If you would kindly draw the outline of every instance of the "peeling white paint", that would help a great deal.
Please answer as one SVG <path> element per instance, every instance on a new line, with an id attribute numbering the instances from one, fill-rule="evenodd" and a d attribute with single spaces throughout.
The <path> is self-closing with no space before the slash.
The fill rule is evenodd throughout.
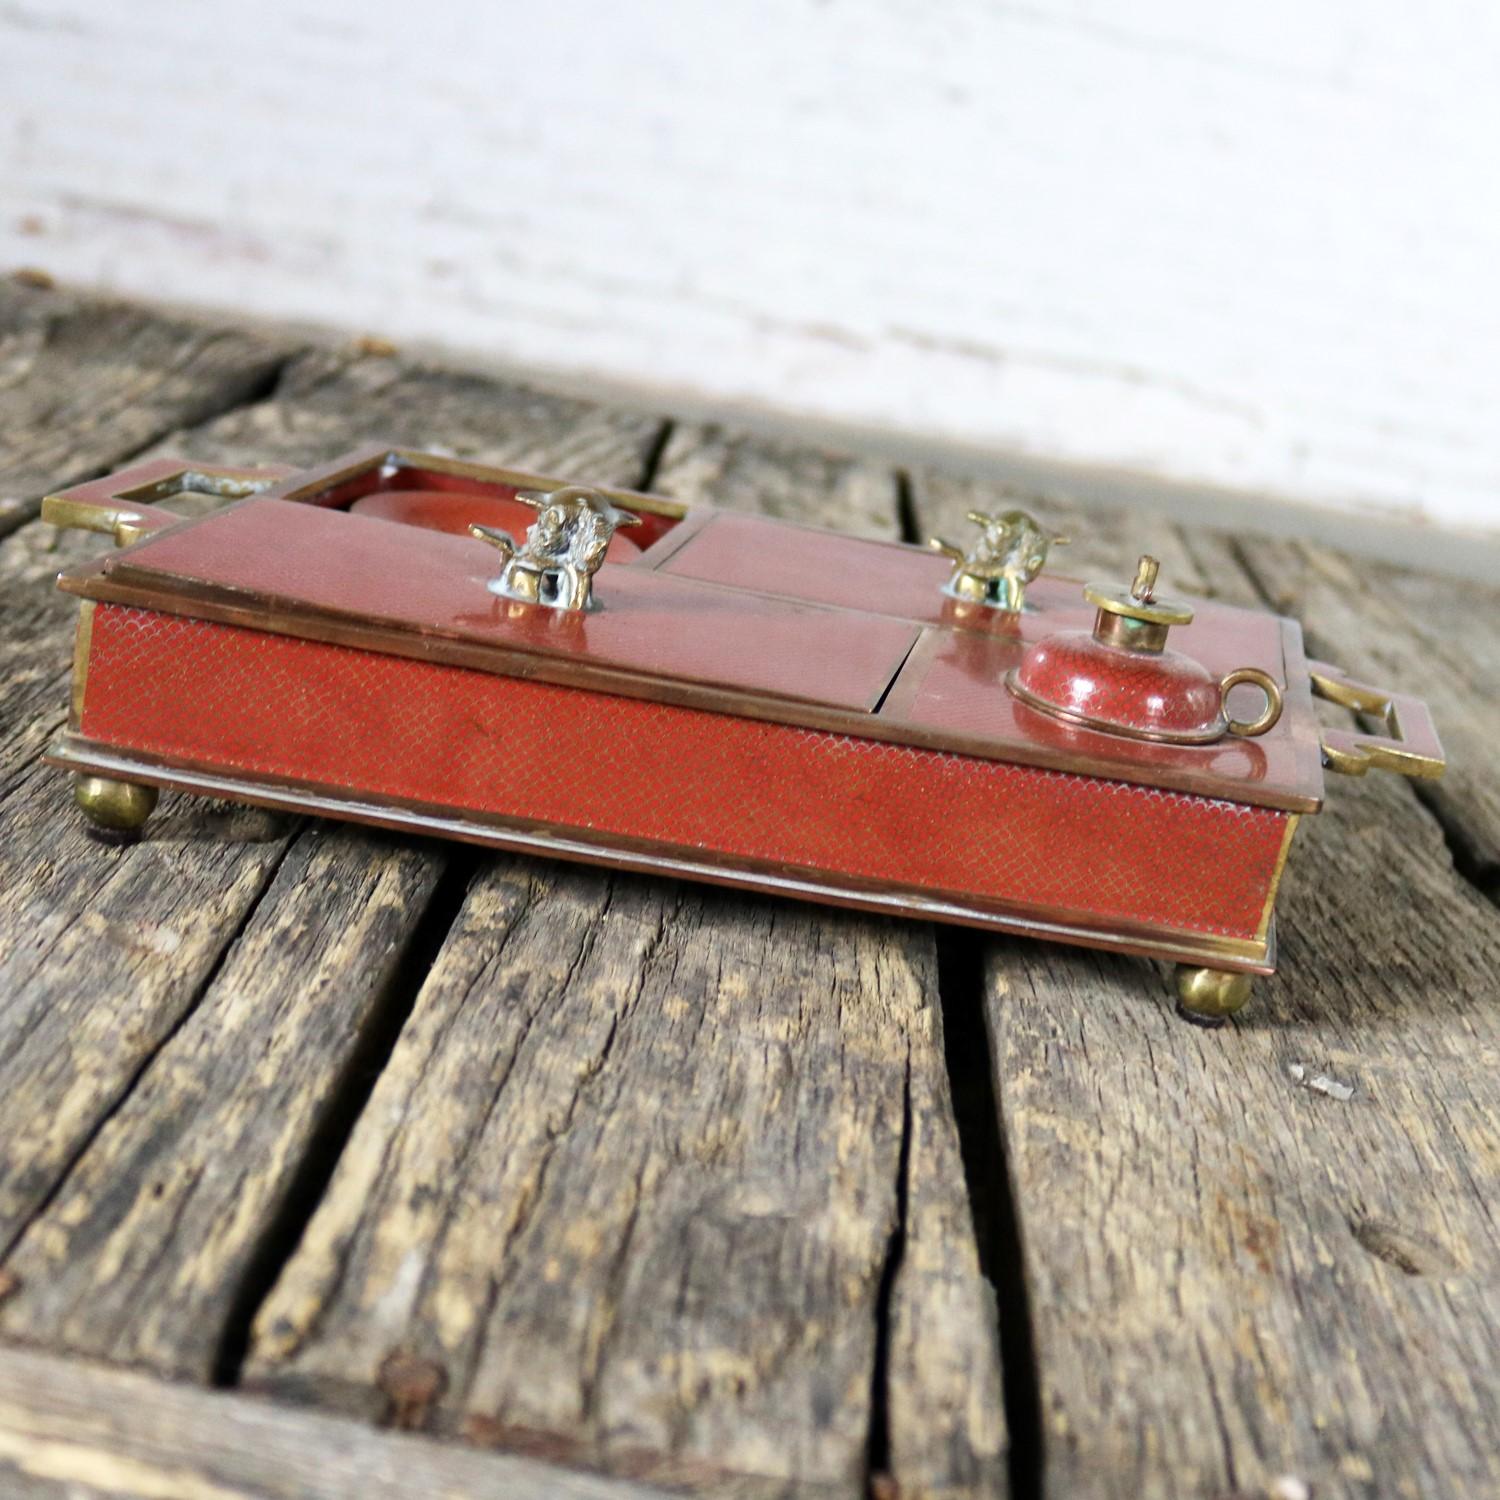
<path id="1" fill-rule="evenodd" d="M 477 0 L 269 0 L 259 7 L 183 6 L 172 0 L 12 0 L 0 5 L 0 260 L 130 292 L 429 340 L 554 372 L 698 392 L 707 398 L 1033 454 L 1500 529 L 1500 194 L 1494 190 L 1500 131 L 1500 8 L 1387 0 L 1212 6 L 1181 0 L 1033 0 L 1028 4 L 891 0 L 606 6 L 591 0 L 481 6 Z"/>

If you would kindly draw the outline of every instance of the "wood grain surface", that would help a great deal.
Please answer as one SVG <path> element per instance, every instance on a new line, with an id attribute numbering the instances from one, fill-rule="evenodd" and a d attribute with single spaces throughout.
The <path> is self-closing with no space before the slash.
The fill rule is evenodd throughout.
<path id="1" fill-rule="evenodd" d="M 355 1069 L 367 1065 L 406 955 L 438 880 L 443 854 L 437 849 L 320 825 L 298 834 L 208 984 L 13 1246 L 6 1263 L 13 1290 L 0 1309 L 0 1337 L 103 1357 L 177 1376 L 211 1377 L 245 1276 L 329 1110 Z"/>
<path id="2" fill-rule="evenodd" d="M 865 535 L 889 538 L 900 536 L 901 521 L 897 478 L 888 465 L 790 443 L 780 443 L 712 424 L 683 422 L 674 425 L 667 437 L 652 482 L 657 492 L 684 501 L 702 502 Z"/>
<path id="3" fill-rule="evenodd" d="M 662 1500 L 663 1493 L 640 1485 L 579 1474 L 517 1456 L 486 1454 L 405 1434 L 381 1431 L 335 1416 L 288 1410 L 266 1402 L 154 1380 L 141 1374 L 30 1351 L 0 1350 L 0 1481 L 9 1500 L 331 1500 L 537 1500 Z"/>
<path id="4" fill-rule="evenodd" d="M 1325 1494 L 1490 1493 L 1500 1481 L 1495 1468 L 1497 1313 L 1491 1291 L 1499 1249 L 1489 1209 L 1496 1187 L 1494 974 L 1500 947 L 1493 908 L 1454 878 L 1437 832 L 1404 788 L 1374 783 L 1343 792 L 1291 867 L 1285 894 L 1281 977 L 1262 986 L 1257 1008 L 1224 1032 L 1200 1034 L 1180 1024 L 1145 966 L 1058 953 L 1038 957 L 994 950 L 987 956 L 987 1009 L 1022 1221 L 1042 1387 L 1048 1490 L 1068 1494 L 1259 1494 L 1287 1474 Z"/>
<path id="5" fill-rule="evenodd" d="M 1456 766 L 1437 787 L 1333 778 L 1324 814 L 1304 820 L 1281 900 L 1282 971 L 1228 1027 L 1207 1033 L 1178 1020 L 1160 966 L 441 846 L 167 797 L 138 845 L 106 848 L 83 836 L 62 779 L 35 762 L 65 712 L 72 606 L 49 586 L 57 567 L 98 552 L 98 539 L 21 523 L 0 549 L 0 1487 L 18 1496 L 319 1497 L 336 1493 L 636 1493 L 639 1482 L 750 1496 L 945 1496 L 1420 1497 L 1500 1491 L 1500 1248 L 1495 1231 L 1500 984 L 1495 772 L 1500 594 L 1295 543 L 1274 547 L 1154 516 L 874 464 L 713 427 L 629 414 L 355 349 L 281 345 L 240 398 L 214 376 L 139 426 L 133 374 L 211 335 L 157 314 L 88 305 L 17 288 L 0 318 L 55 386 L 119 397 L 118 432 L 86 410 L 0 394 L 0 472 L 16 475 L 17 517 L 53 485 L 27 454 L 80 477 L 135 451 L 308 463 L 377 437 L 910 539 L 962 531 L 965 508 L 1022 502 L 1073 535 L 1058 570 L 1122 580 L 1149 547 L 1168 587 L 1298 612 L 1314 648 L 1358 675 L 1430 697 Z"/>

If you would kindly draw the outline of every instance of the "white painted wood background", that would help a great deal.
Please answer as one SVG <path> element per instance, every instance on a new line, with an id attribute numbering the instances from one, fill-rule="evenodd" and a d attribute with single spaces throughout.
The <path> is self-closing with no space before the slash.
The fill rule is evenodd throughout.
<path id="1" fill-rule="evenodd" d="M 1500 8 L 1490 0 L 1026 0 L 719 0 L 509 0 L 260 0 L 0 0 L 0 260 L 127 292 L 432 341 L 515 366 L 972 445 L 1500 530 Z"/>

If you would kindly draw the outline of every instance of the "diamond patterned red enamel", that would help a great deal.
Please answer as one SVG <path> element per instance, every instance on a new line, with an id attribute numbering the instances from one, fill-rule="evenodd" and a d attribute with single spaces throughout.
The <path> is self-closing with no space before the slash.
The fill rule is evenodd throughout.
<path id="1" fill-rule="evenodd" d="M 101 603 L 96 610 L 82 733 L 91 740 L 183 763 L 576 830 L 773 869 L 809 872 L 1038 911 L 1060 920 L 1144 923 L 1158 928 L 1253 938 L 1260 926 L 1288 819 L 1274 809 L 540 683 Z"/>

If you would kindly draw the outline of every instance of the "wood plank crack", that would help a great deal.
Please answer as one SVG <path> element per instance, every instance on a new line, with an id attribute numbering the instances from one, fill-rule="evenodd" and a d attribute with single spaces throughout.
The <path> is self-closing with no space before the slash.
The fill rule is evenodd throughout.
<path id="1" fill-rule="evenodd" d="M 371 1008 L 358 1040 L 349 1050 L 281 1200 L 269 1217 L 232 1293 L 210 1369 L 211 1383 L 222 1388 L 237 1385 L 255 1316 L 298 1243 L 327 1186 L 339 1158 L 398 1039 L 435 958 L 454 925 L 478 860 L 477 852 L 465 847 L 451 850 L 384 989 Z"/>
<path id="2" fill-rule="evenodd" d="M 654 485 L 664 457 L 676 429 L 675 421 L 669 417 L 661 420 L 653 441 L 643 454 L 640 474 L 632 487 L 645 491 L 651 490 Z"/>
<path id="3" fill-rule="evenodd" d="M 1000 1350 L 1006 1423 L 1009 1435 L 1008 1472 L 1011 1500 L 1041 1500 L 1045 1462 L 1040 1376 L 1031 1309 L 1020 1206 L 1012 1184 L 1004 1119 L 994 1080 L 984 1017 L 987 941 L 971 931 L 955 928 L 938 930 L 937 946 L 944 1035 L 944 1052 L 981 1268 L 996 1297 L 994 1311 Z M 1028 1003 L 1044 1003 L 1033 993 Z"/>
<path id="4" fill-rule="evenodd" d="M 872 1497 L 898 1489 L 892 1471 L 890 1428 L 890 1353 L 896 1284 L 904 1257 L 910 1189 L 912 1118 L 910 1060 L 908 1056 L 902 1087 L 902 1123 L 898 1154 L 895 1212 L 887 1241 L 875 1304 L 875 1335 L 866 1464 L 866 1486 Z"/>

